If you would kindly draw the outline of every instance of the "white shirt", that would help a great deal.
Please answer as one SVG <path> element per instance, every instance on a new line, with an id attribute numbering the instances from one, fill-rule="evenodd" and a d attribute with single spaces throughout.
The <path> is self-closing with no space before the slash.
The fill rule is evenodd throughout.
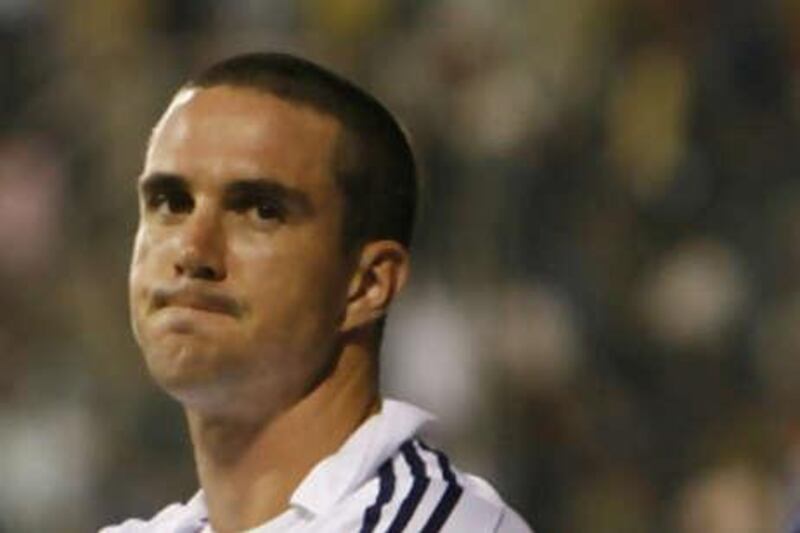
<path id="1" fill-rule="evenodd" d="M 318 463 L 305 478 L 292 495 L 288 510 L 245 533 L 299 532 L 306 533 L 436 532 L 451 533 L 532 533 L 521 517 L 505 504 L 490 485 L 478 477 L 463 473 L 452 467 L 444 454 L 427 446 L 416 436 L 419 430 L 433 418 L 430 414 L 406 403 L 387 399 L 383 401 L 381 412 L 369 418 L 348 439 L 338 451 Z M 208 521 L 202 489 L 185 504 L 174 503 L 165 508 L 149 521 L 130 519 L 119 525 L 103 528 L 99 533 L 214 533 Z"/>

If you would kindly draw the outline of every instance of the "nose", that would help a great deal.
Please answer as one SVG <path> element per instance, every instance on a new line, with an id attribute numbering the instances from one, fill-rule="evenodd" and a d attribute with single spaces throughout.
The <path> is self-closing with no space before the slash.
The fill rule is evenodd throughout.
<path id="1" fill-rule="evenodd" d="M 213 213 L 196 209 L 185 221 L 179 239 L 177 254 L 174 264 L 174 271 L 176 276 L 208 281 L 223 281 L 227 275 L 225 261 L 225 240 L 219 219 Z"/>

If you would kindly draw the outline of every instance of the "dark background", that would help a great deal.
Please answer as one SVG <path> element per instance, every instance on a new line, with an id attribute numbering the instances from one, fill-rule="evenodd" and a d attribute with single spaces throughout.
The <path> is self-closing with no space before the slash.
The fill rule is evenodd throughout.
<path id="1" fill-rule="evenodd" d="M 125 273 L 136 217 L 134 187 L 149 130 L 179 83 L 202 66 L 232 53 L 262 49 L 293 50 L 330 65 L 381 96 L 412 132 L 426 175 L 426 193 L 415 254 L 413 283 L 391 318 L 384 357 L 386 388 L 394 395 L 423 404 L 441 415 L 440 443 L 452 451 L 461 466 L 487 477 L 540 532 L 777 532 L 800 497 L 800 146 L 800 3 L 793 0 L 297 0 L 68 0 L 0 2 L 0 532 L 83 532 L 130 515 L 150 516 L 167 502 L 188 498 L 197 489 L 181 411 L 149 384 L 128 328 Z"/>

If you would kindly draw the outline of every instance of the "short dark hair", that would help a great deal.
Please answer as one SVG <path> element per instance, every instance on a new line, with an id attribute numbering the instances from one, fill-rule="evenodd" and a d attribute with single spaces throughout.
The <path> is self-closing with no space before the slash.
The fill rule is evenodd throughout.
<path id="1" fill-rule="evenodd" d="M 223 85 L 250 88 L 269 93 L 285 100 L 311 106 L 316 110 L 334 117 L 341 122 L 343 133 L 337 141 L 333 173 L 343 194 L 345 204 L 343 238 L 346 250 L 372 240 L 385 239 L 396 240 L 408 248 L 412 237 L 418 188 L 416 163 L 407 137 L 392 114 L 374 97 L 348 80 L 313 62 L 287 53 L 268 52 L 238 55 L 214 64 L 186 83 L 182 89 L 205 88 Z"/>

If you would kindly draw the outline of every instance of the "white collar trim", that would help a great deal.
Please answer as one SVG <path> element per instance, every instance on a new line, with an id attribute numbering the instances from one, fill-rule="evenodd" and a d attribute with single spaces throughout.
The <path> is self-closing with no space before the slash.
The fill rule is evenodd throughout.
<path id="1" fill-rule="evenodd" d="M 392 399 L 383 399 L 380 411 L 366 420 L 345 442 L 336 452 L 319 462 L 302 481 L 290 498 L 290 506 L 307 515 L 316 516 L 329 510 L 339 501 L 372 476 L 382 464 L 394 454 L 401 444 L 434 419 L 433 415 L 410 404 Z M 198 523 L 206 522 L 208 513 L 202 488 L 186 504 L 187 515 L 194 516 Z"/>

